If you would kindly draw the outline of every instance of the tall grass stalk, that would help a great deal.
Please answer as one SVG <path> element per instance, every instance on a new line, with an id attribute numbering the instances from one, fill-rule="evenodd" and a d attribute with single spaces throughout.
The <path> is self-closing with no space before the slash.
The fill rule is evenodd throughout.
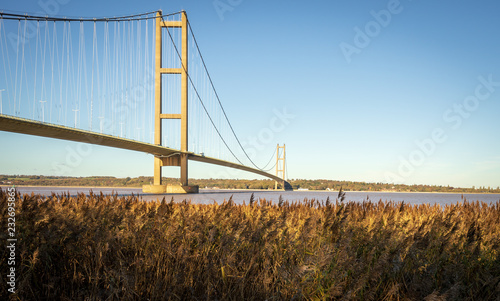
<path id="1" fill-rule="evenodd" d="M 249 205 L 237 205 L 231 200 L 222 204 L 201 205 L 168 201 L 144 202 L 133 196 L 123 197 L 92 194 L 80 196 L 56 195 L 45 197 L 34 195 L 18 196 L 17 209 L 18 266 L 17 295 L 8 295 L 6 281 L 0 281 L 1 299 L 44 300 L 332 300 L 497 300 L 500 293 L 500 202 L 493 204 L 466 201 L 452 205 L 412 205 L 388 202 L 320 202 L 314 199 L 295 202 L 281 201 L 278 205 L 264 199 L 250 200 Z M 2 228 L 6 230 L 7 212 L 7 194 L 0 190 L 0 201 Z M 5 277 L 7 249 L 2 247 L 1 272 Z M 6 231 L 2 229 L 0 237 L 6 242 Z"/>

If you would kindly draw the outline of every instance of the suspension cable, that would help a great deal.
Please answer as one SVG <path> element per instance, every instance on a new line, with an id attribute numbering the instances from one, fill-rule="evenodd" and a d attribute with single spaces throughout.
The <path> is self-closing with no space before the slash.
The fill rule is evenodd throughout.
<path id="1" fill-rule="evenodd" d="M 211 85 L 216 97 L 219 104 L 221 108 L 225 118 L 230 128 L 240 147 L 245 155 L 249 160 L 257 169 L 262 170 L 266 167 L 260 168 L 252 161 L 245 149 L 243 147 L 233 128 L 223 107 L 218 94 L 216 90 L 202 55 L 196 39 L 193 31 L 188 19 L 188 26 L 192 35 L 203 65 L 206 72 Z M 267 166 L 269 163 L 265 165 Z"/>
<path id="2" fill-rule="evenodd" d="M 208 117 L 215 129 L 217 133 L 225 145 L 237 161 L 242 165 L 244 165 L 238 158 L 230 148 L 222 136 L 220 132 L 217 128 L 207 109 L 200 96 L 190 76 L 186 67 L 182 62 L 182 58 L 176 45 L 167 27 L 167 32 L 171 40 L 175 50 L 181 62 L 182 67 L 186 73 L 191 84 L 196 94 L 206 113 Z M 163 17 L 162 15 L 162 19 L 163 21 Z"/>
<path id="3" fill-rule="evenodd" d="M 269 164 L 269 162 L 270 164 L 275 155 L 275 154 L 274 150 L 270 159 L 267 163 L 261 170 L 263 170 L 263 172 L 265 168 L 266 169 Z M 268 171 L 272 169 L 276 164 L 274 166 L 266 170 L 265 171 Z"/>
<path id="4" fill-rule="evenodd" d="M 277 163 L 277 161 L 276 161 L 273 166 L 267 169 L 263 169 L 260 171 L 268 172 L 272 170 L 276 167 Z"/>
<path id="5" fill-rule="evenodd" d="M 154 14 L 158 11 L 148 12 L 139 14 L 123 16 L 115 17 L 88 18 L 79 17 L 71 17 L 73 18 L 65 17 L 59 17 L 41 16 L 24 14 L 10 13 L 0 12 L 1 17 L 6 20 L 28 20 L 59 21 L 63 21 L 69 22 L 73 21 L 86 22 L 105 22 L 112 21 L 116 22 L 125 21 L 132 21 L 154 19 L 158 18 L 156 15 L 152 16 L 146 16 L 149 15 Z M 161 18 L 176 15 L 182 13 L 181 11 L 161 16 Z"/>
<path id="6" fill-rule="evenodd" d="M 285 181 L 289 179 L 288 174 L 288 172 L 287 161 L 285 157 L 285 176 L 284 174 L 285 178 L 284 181 L 285 179 Z"/>
<path id="7" fill-rule="evenodd" d="M 161 18 L 162 20 L 167 17 L 180 14 L 182 11 L 159 16 L 150 16 L 158 11 L 149 12 L 138 14 L 114 17 L 85 18 L 79 17 L 38 16 L 40 15 L 24 13 L 26 14 L 0 11 L 0 17 L 2 20 L 33 21 L 53 21 L 68 22 L 68 27 L 71 22 L 80 22 L 82 28 L 82 22 L 94 22 L 94 35 L 95 35 L 95 22 L 115 22 L 147 20 Z M 263 168 L 258 167 L 245 150 L 232 125 L 224 109 L 205 62 L 198 44 L 189 20 L 188 19 L 187 23 L 203 66 L 207 75 L 209 82 L 226 121 L 240 148 L 253 166 L 262 171 L 269 165 L 275 153 Z M 209 113 L 186 67 L 182 63 L 182 66 L 204 110 L 217 133 L 226 147 L 236 160 L 242 165 L 244 165 L 229 146 Z M 93 53 L 92 58 L 91 99 L 90 109 L 91 113 L 90 126 L 92 128 L 93 99 L 94 89 L 94 62 L 95 56 L 94 50 L 95 36 L 94 37 L 92 48 Z M 173 44 L 178 57 L 182 60 L 181 56 L 168 28 L 167 30 L 168 34 Z M 76 82 L 77 90 L 81 89 L 82 82 L 80 77 Z M 70 36 L 69 32 L 67 38 L 68 47 L 67 51 L 69 57 L 69 42 Z M 82 64 L 80 54 L 78 60 L 78 68 Z M 84 77 L 85 85 L 87 85 L 87 78 Z M 67 68 L 69 68 L 69 58 L 68 56 Z M 23 76 L 21 66 L 21 83 Z M 78 71 L 78 76 L 81 76 L 80 71 Z M 24 63 L 24 56 L 21 63 Z M 36 93 L 36 86 L 33 92 Z M 79 47 L 85 47 L 83 44 Z M 43 91 L 41 96 L 43 98 Z M 14 78 L 17 80 L 17 76 Z M 80 104 L 78 104 L 77 110 Z M 63 33 L 63 38 L 65 37 Z M 17 46 L 19 47 L 19 42 Z M 23 54 L 24 55 L 24 47 Z"/>

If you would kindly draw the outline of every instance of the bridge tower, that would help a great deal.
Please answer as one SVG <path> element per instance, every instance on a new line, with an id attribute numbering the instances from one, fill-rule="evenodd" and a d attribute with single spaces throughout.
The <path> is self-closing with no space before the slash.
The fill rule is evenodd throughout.
<path id="1" fill-rule="evenodd" d="M 286 191 L 285 184 L 285 180 L 286 182 L 285 175 L 286 145 L 281 146 L 277 145 L 276 154 L 276 176 L 279 177 L 281 172 L 281 177 L 283 180 L 281 184 L 283 185 L 283 189 L 285 189 Z M 278 188 L 278 181 L 275 181 L 275 190 L 279 189 Z M 282 149 L 283 150 L 281 156 L 280 153 L 280 149 Z"/>
<path id="2" fill-rule="evenodd" d="M 189 186 L 188 181 L 188 147 L 188 46 L 188 37 L 187 16 L 185 11 L 181 11 L 181 21 L 163 21 L 162 12 L 158 10 L 155 24 L 156 28 L 155 69 L 155 112 L 154 116 L 155 122 L 155 145 L 162 145 L 162 119 L 180 119 L 181 125 L 181 149 L 182 153 L 167 157 L 154 156 L 154 181 L 153 185 L 143 185 L 143 192 L 148 193 L 198 193 L 198 186 Z M 181 110 L 180 114 L 164 114 L 162 111 L 162 91 L 161 80 L 164 74 L 181 74 Z M 169 68 L 162 65 L 162 28 L 181 28 L 181 68 Z M 180 185 L 162 185 L 161 181 L 162 177 L 162 166 L 180 166 Z"/>

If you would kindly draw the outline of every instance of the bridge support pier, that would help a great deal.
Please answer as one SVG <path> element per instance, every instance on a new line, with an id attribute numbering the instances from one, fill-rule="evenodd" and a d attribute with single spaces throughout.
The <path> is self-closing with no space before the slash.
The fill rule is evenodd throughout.
<path id="1" fill-rule="evenodd" d="M 143 193 L 159 194 L 170 193 L 174 194 L 193 193 L 198 193 L 199 191 L 199 186 L 192 186 L 172 185 L 143 185 Z"/>
<path id="2" fill-rule="evenodd" d="M 182 154 L 180 157 L 180 178 L 181 184 L 184 188 L 184 186 L 189 186 L 188 181 L 188 155 L 186 154 Z"/>
<path id="3" fill-rule="evenodd" d="M 157 186 L 161 185 L 162 171 L 161 169 L 162 165 L 161 158 L 155 157 L 154 158 L 154 185 Z"/>
<path id="4" fill-rule="evenodd" d="M 167 193 L 199 193 L 199 186 L 188 185 L 188 171 L 187 167 L 188 155 L 186 154 L 178 154 L 167 157 L 155 157 L 155 167 L 154 180 L 153 185 L 143 185 L 143 192 L 146 193 L 160 194 Z M 165 166 L 175 166 L 180 167 L 181 176 L 179 185 L 163 185 L 161 182 L 162 175 L 161 168 Z"/>

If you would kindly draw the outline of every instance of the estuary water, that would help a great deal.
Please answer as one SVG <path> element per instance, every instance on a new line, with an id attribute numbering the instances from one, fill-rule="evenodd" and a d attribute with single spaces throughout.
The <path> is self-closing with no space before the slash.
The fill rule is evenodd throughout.
<path id="1" fill-rule="evenodd" d="M 80 193 L 88 194 L 92 191 L 95 194 L 117 194 L 120 196 L 126 196 L 135 195 L 145 201 L 160 200 L 164 198 L 169 201 L 173 198 L 175 202 L 180 202 L 184 200 L 191 200 L 192 203 L 205 204 L 220 203 L 231 198 L 237 204 L 248 203 L 252 194 L 254 194 L 254 200 L 263 199 L 277 202 L 281 196 L 283 200 L 294 201 L 302 201 L 305 199 L 315 199 L 319 201 L 326 201 L 328 197 L 333 202 L 337 197 L 339 192 L 331 191 L 286 191 L 258 190 L 223 190 L 201 189 L 199 194 L 163 194 L 159 195 L 153 194 L 143 194 L 141 189 L 137 188 L 106 188 L 96 187 L 92 188 L 86 187 L 37 187 L 19 186 L 15 189 L 23 194 L 29 194 L 34 193 L 49 196 L 53 193 L 57 194 L 68 193 L 71 195 L 76 195 Z M 464 194 L 448 193 L 415 193 L 393 192 L 346 192 L 345 201 L 351 201 L 360 202 L 368 200 L 373 202 L 384 201 L 404 202 L 408 204 L 438 204 L 442 205 L 459 203 L 465 199 L 469 201 L 477 201 L 484 202 L 488 204 L 495 203 L 500 201 L 500 194 L 474 194 L 468 193 Z M 3 191 L 10 186 L 2 186 Z"/>

